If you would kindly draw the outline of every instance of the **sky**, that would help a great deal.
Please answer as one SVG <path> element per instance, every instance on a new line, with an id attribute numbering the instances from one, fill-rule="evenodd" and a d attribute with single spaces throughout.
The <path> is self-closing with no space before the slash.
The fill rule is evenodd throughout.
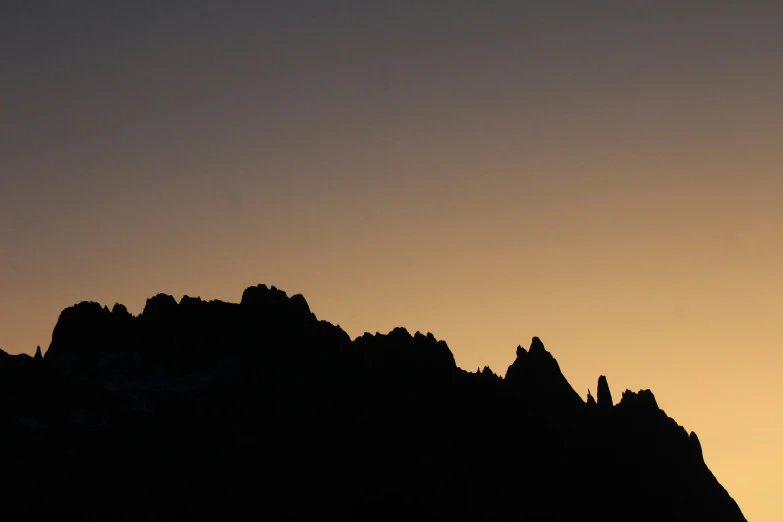
<path id="1" fill-rule="evenodd" d="M 772 2 L 666 2 L 464 1 L 166 1 L 2 0 L 0 18 L 0 348 L 14 354 L 47 348 L 59 311 L 80 301 L 119 302 L 139 314 L 147 298 L 158 293 L 238 302 L 245 287 L 262 283 L 304 295 L 318 317 L 342 326 L 352 337 L 404 327 L 446 340 L 462 368 L 486 366 L 503 375 L 520 345 L 539 335 L 579 394 L 595 393 L 598 375 L 605 375 L 617 400 L 624 389 L 652 389 L 661 407 L 688 430 L 698 432 L 708 466 L 753 522 L 783 521 L 783 415 L 781 386 L 783 325 L 783 147 L 783 6 Z"/>

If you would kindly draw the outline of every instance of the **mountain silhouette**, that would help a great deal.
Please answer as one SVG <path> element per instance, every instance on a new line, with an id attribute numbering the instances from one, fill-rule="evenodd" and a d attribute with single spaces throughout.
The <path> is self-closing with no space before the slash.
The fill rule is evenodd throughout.
<path id="1" fill-rule="evenodd" d="M 0 351 L 0 438 L 3 442 L 5 485 L 0 490 L 0 511 L 104 513 L 128 521 L 184 513 L 203 518 L 319 519 L 329 517 L 369 520 L 422 516 L 437 520 L 606 521 L 746 521 L 739 508 L 705 465 L 699 440 L 666 415 L 649 390 L 625 391 L 615 405 L 605 376 L 598 377 L 596 401 L 588 391 L 587 401 L 574 391 L 539 337 L 516 350 L 516 358 L 502 377 L 487 367 L 472 373 L 459 368 L 447 344 L 431 335 L 397 328 L 387 334 L 365 334 L 353 340 L 338 326 L 318 319 L 302 296 L 261 285 L 245 289 L 239 304 L 160 294 L 148 299 L 142 313 L 134 317 L 121 303 L 110 308 L 86 301 L 63 310 L 53 330 L 51 344 L 44 354 L 12 356 Z"/>

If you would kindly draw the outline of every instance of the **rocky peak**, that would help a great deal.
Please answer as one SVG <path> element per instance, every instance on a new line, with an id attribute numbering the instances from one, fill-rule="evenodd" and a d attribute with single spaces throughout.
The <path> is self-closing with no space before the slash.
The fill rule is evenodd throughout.
<path id="1" fill-rule="evenodd" d="M 374 335 L 367 333 L 355 340 L 354 344 L 358 350 L 364 354 L 370 366 L 378 367 L 399 368 L 408 366 L 414 368 L 456 369 L 456 362 L 450 349 L 445 341 L 437 340 L 432 333 L 423 334 L 417 331 L 413 336 L 404 327 L 396 327 L 386 335 L 377 333 Z"/>
<path id="2" fill-rule="evenodd" d="M 182 299 L 180 301 L 180 306 L 197 306 L 205 303 L 200 297 L 191 297 L 187 295 L 183 295 Z"/>
<path id="3" fill-rule="evenodd" d="M 613 401 L 608 383 L 608 382 L 605 376 L 601 375 L 598 380 L 597 395 L 597 402 L 598 406 L 606 408 L 611 408 L 613 405 Z"/>
<path id="4" fill-rule="evenodd" d="M 388 334 L 389 338 L 399 339 L 403 339 L 407 340 L 412 338 L 412 336 L 405 327 L 396 327 Z"/>
<path id="5" fill-rule="evenodd" d="M 43 355 L 42 354 L 40 345 L 38 345 L 36 349 L 36 351 L 34 357 L 35 360 L 39 360 L 43 359 Z"/>
<path id="6" fill-rule="evenodd" d="M 153 319 L 158 320 L 172 317 L 176 312 L 178 304 L 173 296 L 161 293 L 147 299 L 144 309 L 140 317 L 147 319 Z"/>
<path id="7" fill-rule="evenodd" d="M 527 352 L 520 345 L 517 349 L 517 358 L 508 369 L 504 380 L 523 397 L 540 403 L 544 406 L 552 406 L 556 409 L 563 407 L 574 407 L 584 402 L 567 381 L 554 357 L 547 351 L 538 337 L 532 337 L 530 348 Z"/>
<path id="8" fill-rule="evenodd" d="M 289 298 L 285 291 L 277 289 L 275 286 L 267 287 L 264 283 L 259 285 L 246 288 L 243 293 L 240 303 L 243 306 L 253 308 L 277 315 L 282 314 L 286 314 L 292 317 L 308 318 L 312 316 L 308 303 L 301 294 L 294 295 Z"/>
<path id="9" fill-rule="evenodd" d="M 46 353 L 46 357 L 71 357 L 82 354 L 87 355 L 93 354 L 99 351 L 106 338 L 111 332 L 111 313 L 106 307 L 102 307 L 99 303 L 85 301 L 62 310 L 52 334 L 52 340 Z"/>
<path id="10" fill-rule="evenodd" d="M 132 317 L 125 305 L 116 302 L 111 311 L 112 315 L 113 315 L 119 318 L 127 318 Z"/>
<path id="11" fill-rule="evenodd" d="M 529 352 L 530 355 L 543 356 L 552 356 L 545 348 L 543 343 L 538 336 L 534 336 L 531 341 Z"/>
<path id="12" fill-rule="evenodd" d="M 482 371 L 481 373 L 486 376 L 497 377 L 498 377 L 491 369 L 489 366 L 485 366 Z"/>
<path id="13" fill-rule="evenodd" d="M 623 392 L 620 403 L 626 407 L 631 407 L 636 410 L 645 411 L 658 411 L 659 407 L 655 398 L 651 390 L 645 389 L 635 393 L 630 390 L 627 390 Z"/>

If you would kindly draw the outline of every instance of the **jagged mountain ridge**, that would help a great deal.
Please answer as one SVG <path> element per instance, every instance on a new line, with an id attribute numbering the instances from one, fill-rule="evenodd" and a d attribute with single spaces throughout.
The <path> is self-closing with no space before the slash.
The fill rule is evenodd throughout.
<path id="1" fill-rule="evenodd" d="M 606 379 L 599 377 L 598 400 L 581 400 L 539 338 L 533 338 L 529 350 L 518 346 L 516 359 L 502 378 L 488 368 L 472 373 L 459 369 L 446 343 L 399 327 L 388 334 L 364 335 L 352 340 L 340 327 L 317 319 L 303 297 L 261 285 L 246 289 L 239 304 L 185 297 L 179 302 L 163 293 L 151 298 L 137 317 L 117 303 L 113 309 L 86 301 L 62 311 L 44 357 L 0 357 L 2 433 L 17 449 L 8 467 L 19 477 L 16 486 L 0 493 L 5 505 L 14 510 L 119 510 L 131 516 L 154 509 L 196 511 L 216 517 L 235 512 L 306 517 L 347 512 L 361 518 L 422 511 L 442 519 L 511 518 L 522 520 L 571 520 L 593 514 L 605 520 L 745 520 L 736 504 L 705 466 L 698 440 L 660 410 L 651 391 L 625 392 L 614 406 Z M 30 494 L 42 479 L 57 487 L 43 499 Z M 282 502 L 293 495 L 299 502 Z"/>

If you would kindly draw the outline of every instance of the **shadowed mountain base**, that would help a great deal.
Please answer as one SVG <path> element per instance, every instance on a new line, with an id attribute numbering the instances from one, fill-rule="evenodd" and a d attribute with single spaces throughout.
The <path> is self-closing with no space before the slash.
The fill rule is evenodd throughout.
<path id="1" fill-rule="evenodd" d="M 527 350 L 518 346 L 516 359 L 502 378 L 487 368 L 471 373 L 458 368 L 446 342 L 398 328 L 386 335 L 365 335 L 353 340 L 338 326 L 316 319 L 304 298 L 262 285 L 246 289 L 239 304 L 158 295 L 148 300 L 143 313 L 134 318 L 121 304 L 110 309 L 87 301 L 62 311 L 44 357 L 0 355 L 0 435 L 4 444 L 2 508 L 7 511 L 101 512 L 127 519 L 151 519 L 150 514 L 190 513 L 205 518 L 245 517 L 314 519 L 329 516 L 370 520 L 403 516 L 458 520 L 513 519 L 527 521 L 745 521 L 741 511 L 705 465 L 698 440 L 660 410 L 651 391 L 625 392 L 614 405 L 604 376 L 598 383 L 598 400 L 585 401 L 572 389 L 555 360 L 537 337 Z"/>

